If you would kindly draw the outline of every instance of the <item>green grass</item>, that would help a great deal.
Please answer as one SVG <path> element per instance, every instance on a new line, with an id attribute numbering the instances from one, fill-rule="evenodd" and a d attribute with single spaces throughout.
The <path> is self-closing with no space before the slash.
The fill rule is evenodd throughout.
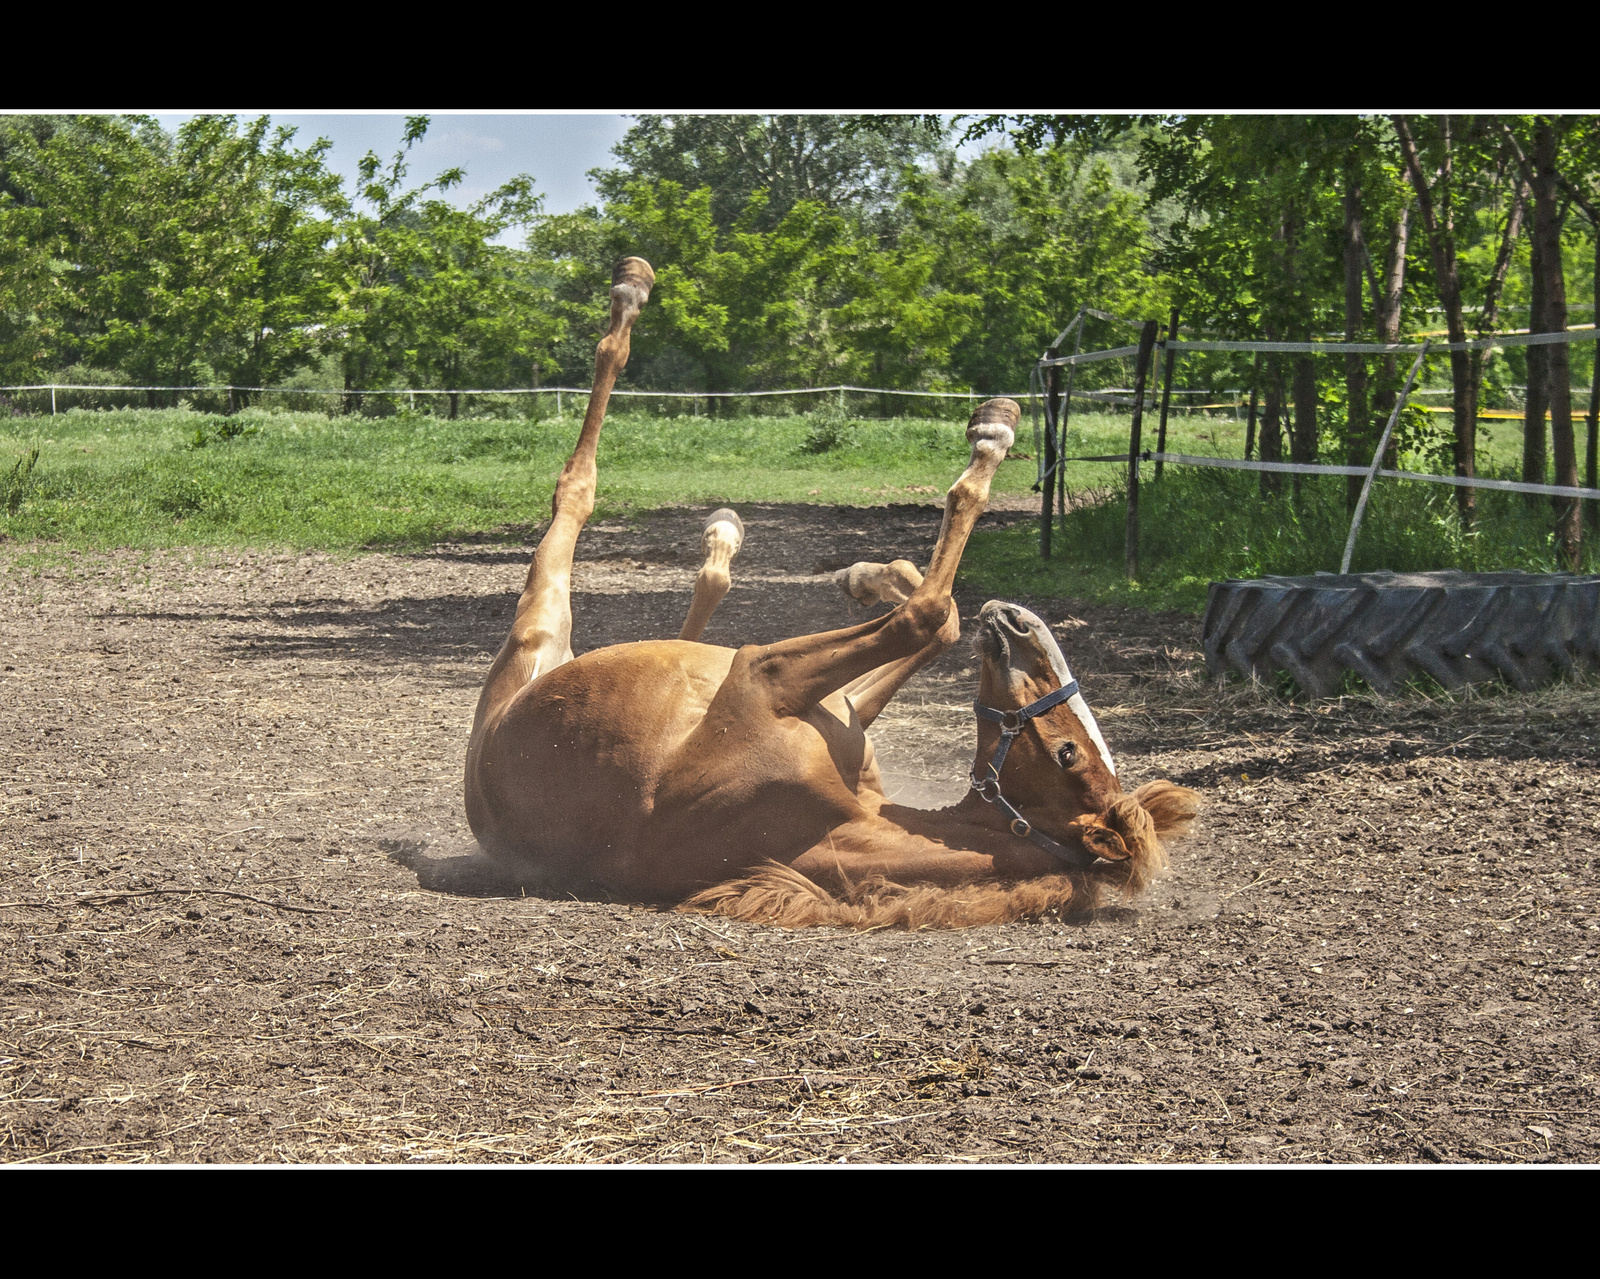
<path id="1" fill-rule="evenodd" d="M 0 482 L 37 447 L 40 454 L 22 493 L 9 503 L 0 491 L 0 530 L 11 540 L 46 540 L 84 547 L 242 546 L 341 549 L 418 546 L 465 535 L 519 537 L 548 514 L 553 482 L 576 436 L 578 420 L 450 420 L 406 413 L 384 418 L 331 418 L 319 414 L 246 412 L 230 419 L 176 409 L 87 411 L 0 420 Z M 600 451 L 599 515 L 678 504 L 784 501 L 863 504 L 928 500 L 948 487 L 968 456 L 961 422 L 906 418 L 883 421 L 840 421 L 819 414 L 784 417 L 656 417 L 621 411 L 608 419 Z M 1003 467 L 996 491 L 1026 490 L 1036 475 L 1033 464 L 1018 460 Z M 244 434 L 220 438 L 229 425 Z"/>
<path id="2" fill-rule="evenodd" d="M 1140 503 L 1140 577 L 1130 584 L 1125 575 L 1126 495 L 1120 486 L 1107 500 L 1074 509 L 1056 524 L 1052 559 L 1039 559 L 1037 524 L 981 532 L 974 537 L 962 564 L 964 578 L 997 596 L 1069 596 L 1154 609 L 1203 610 L 1210 581 L 1266 575 L 1307 575 L 1338 570 L 1349 527 L 1343 478 L 1306 478 L 1297 502 L 1286 481 L 1282 495 L 1262 499 L 1255 474 L 1171 467 L 1160 483 L 1150 482 L 1148 466 Z M 1543 498 L 1531 511 L 1520 495 L 1480 491 L 1476 531 L 1464 535 L 1456 518 L 1453 492 L 1441 486 L 1390 482 L 1376 484 L 1357 543 L 1351 570 L 1422 571 L 1436 569 L 1548 571 L 1556 567 L 1550 509 Z M 1600 571 L 1600 558 L 1592 541 L 1584 549 L 1585 571 Z"/>
<path id="3" fill-rule="evenodd" d="M 547 515 L 553 481 L 577 434 L 577 419 L 440 418 L 408 413 L 376 418 L 252 410 L 227 419 L 181 409 L 128 409 L 0 418 L 0 536 L 52 548 L 238 547 L 339 550 L 420 547 L 463 536 L 520 540 Z M 1074 461 L 1064 468 L 1069 490 L 1096 495 L 1058 525 L 1053 560 L 1040 561 L 1033 522 L 976 535 L 963 568 L 963 581 L 1001 597 L 1061 595 L 1150 607 L 1201 609 L 1211 579 L 1336 570 L 1347 526 L 1343 479 L 1306 480 L 1301 501 L 1259 499 L 1255 475 L 1176 467 L 1143 488 L 1141 581 L 1132 585 L 1123 578 L 1123 467 Z M 790 416 L 662 417 L 623 408 L 609 418 L 601 444 L 598 514 L 611 517 L 674 504 L 781 502 L 864 505 L 937 499 L 960 471 L 968 454 L 960 419 L 852 419 L 829 410 Z M 1358 548 L 1356 569 L 1553 567 L 1548 507 L 1531 510 L 1515 495 L 1480 492 L 1481 525 L 1471 537 L 1456 528 L 1451 492 L 1441 487 L 1379 481 Z M 1168 427 L 1170 451 L 1238 456 L 1244 451 L 1242 421 L 1176 416 Z M 1118 414 L 1077 414 L 1070 422 L 1068 453 L 1117 453 L 1127 447 L 1127 420 Z M 1480 440 L 1480 471 L 1510 475 L 1521 453 L 1518 423 L 1495 423 Z M 994 492 L 1025 495 L 1035 477 L 1035 463 L 1018 459 L 1002 467 Z M 1025 417 L 1014 453 L 1034 453 L 1031 421 Z M 1434 469 L 1425 459 L 1406 458 L 1415 469 Z"/>

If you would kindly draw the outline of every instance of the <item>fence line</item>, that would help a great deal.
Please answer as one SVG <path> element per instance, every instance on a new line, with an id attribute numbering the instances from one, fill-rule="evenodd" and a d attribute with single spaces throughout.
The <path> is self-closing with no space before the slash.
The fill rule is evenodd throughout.
<path id="1" fill-rule="evenodd" d="M 108 384 L 0 384 L 1 391 L 147 391 L 325 395 L 334 396 L 565 395 L 590 395 L 591 388 L 548 386 L 533 388 L 468 388 L 456 390 L 425 388 L 346 390 L 342 389 L 222 385 L 162 386 Z M 919 391 L 842 385 L 747 391 L 711 392 L 616 389 L 610 394 L 621 397 L 693 399 L 767 397 L 847 392 L 865 394 L 954 399 L 1028 398 L 1038 391 L 999 393 Z M 1097 390 L 1071 390 L 1074 399 L 1105 403 L 1118 407 L 1132 407 L 1131 388 L 1114 387 Z M 1247 393 L 1241 388 L 1171 389 L 1170 396 L 1242 396 Z M 1451 388 L 1414 389 L 1413 395 L 1450 395 Z M 1098 359 L 1137 351 L 1137 346 L 1093 355 Z M 1146 398 L 1145 408 L 1156 407 L 1160 401 L 1154 396 Z M 1220 404 L 1194 407 L 1216 408 L 1237 407 L 1241 404 Z M 1588 394 L 1589 387 L 1573 387 L 1573 395 Z"/>
<path id="2" fill-rule="evenodd" d="M 1431 353 L 1525 346 L 1564 344 L 1594 341 L 1600 338 L 1600 330 L 1591 328 L 1540 333 L 1506 333 L 1455 343 L 1359 343 L 1334 341 L 1308 342 L 1224 340 L 1179 340 L 1158 342 L 1158 347 L 1179 354 L 1190 352 L 1248 352 L 1318 354 L 1417 354 L 1426 349 Z M 1134 345 L 1053 358 L 1041 358 L 1038 363 L 1043 367 L 1068 366 L 1124 357 L 1137 353 L 1138 347 Z"/>
<path id="3" fill-rule="evenodd" d="M 457 389 L 405 388 L 330 389 L 324 388 L 240 386 L 231 384 L 182 386 L 52 384 L 0 385 L 0 391 L 140 391 L 231 392 L 349 396 L 378 395 L 398 396 L 592 394 L 592 388 L 553 386 L 513 388 L 461 388 Z M 997 393 L 923 391 L 841 385 L 746 391 L 664 391 L 617 388 L 610 393 L 614 396 L 691 399 L 763 397 L 845 392 L 912 397 L 961 399 L 1026 398 L 1027 392 Z"/>
<path id="4" fill-rule="evenodd" d="M 1041 516 L 1041 554 L 1048 558 L 1051 517 L 1050 487 L 1066 461 L 1128 463 L 1129 489 L 1126 559 L 1130 581 L 1136 574 L 1138 536 L 1137 501 L 1138 463 L 1155 461 L 1158 479 L 1164 463 L 1272 472 L 1364 477 L 1339 571 L 1347 574 L 1373 482 L 1381 477 L 1581 500 L 1600 500 L 1600 489 L 1569 485 L 1548 485 L 1456 475 L 1446 476 L 1382 468 L 1381 460 L 1403 409 L 1409 402 L 1428 356 L 1448 352 L 1584 343 L 1600 340 L 1600 330 L 1592 325 L 1541 333 L 1524 331 L 1495 334 L 1461 342 L 1433 342 L 1427 334 L 1421 343 L 1380 343 L 1329 341 L 1182 340 L 1178 336 L 1178 316 L 1174 309 L 1169 337 L 1156 340 L 1157 321 L 1145 321 L 1141 344 L 1058 356 L 1061 338 L 1038 359 L 1031 382 L 1048 389 L 1038 488 L 1045 492 Z M 1169 385 L 1158 400 L 1146 395 L 1143 380 L 1147 358 L 1161 350 L 1167 353 L 1169 382 L 1172 357 L 1187 352 L 1244 352 L 1263 353 L 1391 355 L 1412 354 L 1416 356 L 1370 464 L 1366 467 L 1253 461 L 1139 450 L 1140 414 L 1159 403 L 1164 431 L 1172 391 Z M 1074 395 L 1069 383 L 1064 395 L 1056 380 L 1059 368 L 1121 358 L 1139 354 L 1139 373 L 1130 399 L 1118 394 L 1125 388 L 1076 393 L 1080 399 L 1133 408 L 1129 450 L 1124 454 L 1065 457 L 1058 452 L 1057 403 L 1064 415 Z M 1062 336 L 1082 328 L 1087 307 L 1081 308 Z M 1255 398 L 1251 397 L 1251 424 L 1254 428 Z"/>
<path id="5" fill-rule="evenodd" d="M 1140 462 L 1159 462 L 1195 466 L 1290 474 L 1314 474 L 1336 476 L 1366 476 L 1371 467 L 1357 465 L 1315 464 L 1237 459 L 1146 450 L 1137 455 Z M 1441 475 L 1379 468 L 1376 474 L 1380 477 L 1422 481 L 1468 487 L 1542 495 L 1575 497 L 1600 500 L 1600 489 L 1540 484 L 1451 475 Z M 1100 462 L 1126 464 L 1130 459 L 1127 453 L 1063 457 L 1061 462 Z"/>

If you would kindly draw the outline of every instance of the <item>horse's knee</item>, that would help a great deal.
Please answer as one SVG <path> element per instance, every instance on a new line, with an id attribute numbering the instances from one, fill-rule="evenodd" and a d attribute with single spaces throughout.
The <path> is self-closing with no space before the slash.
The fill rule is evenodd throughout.
<path id="1" fill-rule="evenodd" d="M 552 518 L 563 516 L 577 520 L 580 525 L 585 524 L 592 515 L 595 506 L 596 486 L 595 469 L 591 463 L 584 471 L 562 474 L 558 480 L 552 496 Z"/>

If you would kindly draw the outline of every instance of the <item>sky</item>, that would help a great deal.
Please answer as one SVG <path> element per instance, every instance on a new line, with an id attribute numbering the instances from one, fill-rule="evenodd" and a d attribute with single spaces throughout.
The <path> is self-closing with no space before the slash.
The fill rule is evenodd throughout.
<path id="1" fill-rule="evenodd" d="M 467 205 L 521 173 L 528 173 L 545 199 L 545 213 L 567 213 L 596 200 L 586 171 L 611 164 L 610 148 L 623 137 L 631 121 L 623 115 L 547 114 L 455 114 L 431 112 L 429 131 L 411 150 L 408 183 L 419 184 L 454 166 L 466 170 L 466 181 L 446 195 L 452 202 Z M 267 112 L 274 123 L 297 128 L 296 144 L 303 146 L 322 136 L 333 142 L 328 165 L 346 178 L 346 192 L 354 194 L 359 160 L 371 149 L 387 164 L 401 144 L 404 114 L 300 114 Z M 169 131 L 197 113 L 156 113 L 156 119 Z M 239 114 L 252 119 L 261 112 L 245 112 Z"/>

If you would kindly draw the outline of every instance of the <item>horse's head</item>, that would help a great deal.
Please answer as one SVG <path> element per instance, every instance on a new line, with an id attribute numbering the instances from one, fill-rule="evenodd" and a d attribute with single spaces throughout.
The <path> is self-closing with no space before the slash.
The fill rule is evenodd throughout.
<path id="1" fill-rule="evenodd" d="M 1111 753 L 1082 694 L 1075 691 L 1061 702 L 1023 718 L 1010 714 L 1002 724 L 980 714 L 974 776 L 980 783 L 988 777 L 1006 726 L 1022 725 L 1006 751 L 997 784 L 1005 799 L 1042 833 L 1066 845 L 1076 844 L 1108 861 L 1126 863 L 1130 887 L 1141 887 L 1165 861 L 1156 832 L 1169 827 L 1166 810 L 1177 801 L 1157 798 L 1173 791 L 1194 799 L 1191 792 L 1157 782 L 1132 796 L 1122 794 Z M 973 645 L 981 661 L 978 704 L 999 712 L 1024 712 L 1056 691 L 1074 685 L 1074 678 L 1048 626 L 1032 612 L 1013 604 L 991 600 L 980 613 Z M 1193 806 L 1185 798 L 1182 824 L 1193 815 Z M 1175 809 L 1172 829 L 1181 823 Z"/>
<path id="2" fill-rule="evenodd" d="M 1084 812 L 1102 812 L 1120 792 L 1111 754 L 1081 692 L 1074 694 L 1064 702 L 1028 720 L 1006 756 L 1004 790 L 1015 804 L 1035 806 L 1047 826 L 1056 824 L 1050 817 L 1063 816 L 1068 823 Z M 978 702 L 1003 712 L 1021 709 L 1073 682 L 1073 676 L 1048 626 L 1037 615 L 1015 604 L 991 600 L 980 613 L 973 646 L 981 660 Z M 978 776 L 995 750 L 1001 730 L 1000 724 L 979 720 Z"/>

